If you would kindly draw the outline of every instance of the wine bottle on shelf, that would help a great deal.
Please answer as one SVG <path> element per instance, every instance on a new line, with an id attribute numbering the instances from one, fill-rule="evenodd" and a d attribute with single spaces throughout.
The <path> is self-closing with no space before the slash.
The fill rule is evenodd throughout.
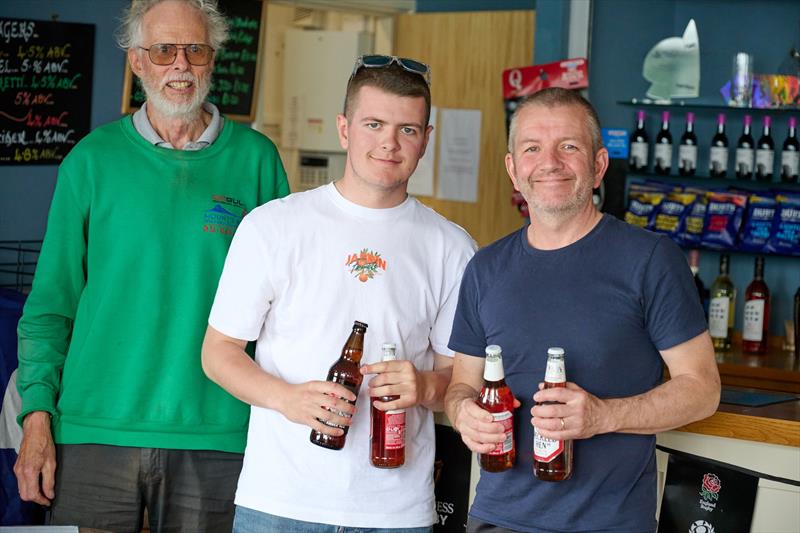
<path id="1" fill-rule="evenodd" d="M 637 123 L 636 128 L 631 135 L 630 140 L 630 150 L 629 167 L 631 171 L 644 172 L 647 170 L 648 162 L 649 138 L 645 129 L 645 112 L 642 110 L 637 110 Z"/>
<path id="2" fill-rule="evenodd" d="M 660 130 L 655 139 L 654 162 L 654 169 L 656 173 L 663 175 L 669 175 L 671 168 L 673 140 L 669 128 L 669 111 L 662 111 L 662 125 Z"/>
<path id="3" fill-rule="evenodd" d="M 703 307 L 706 318 L 708 315 L 708 306 L 709 292 L 705 287 L 699 275 L 699 260 L 700 252 L 696 249 L 691 249 L 688 254 L 688 260 L 691 272 L 692 272 L 700 301 Z"/>
<path id="4" fill-rule="evenodd" d="M 736 153 L 736 175 L 738 179 L 745 180 L 750 180 L 753 175 L 753 169 L 755 156 L 754 149 L 754 142 L 751 133 L 751 127 L 752 119 L 750 115 L 745 115 L 744 119 L 743 134 L 738 138 Z"/>
<path id="5" fill-rule="evenodd" d="M 720 257 L 720 273 L 712 285 L 710 293 L 709 314 L 709 331 L 716 351 L 725 351 L 730 350 L 735 310 L 735 300 L 736 292 L 735 287 L 729 277 L 729 255 L 723 253 Z"/>
<path id="6" fill-rule="evenodd" d="M 756 146 L 755 169 L 756 179 L 759 181 L 771 181 L 773 176 L 774 160 L 774 143 L 770 133 L 771 125 L 771 118 L 768 116 L 763 116 L 763 125 L 762 136 L 760 137 Z"/>
<path id="7" fill-rule="evenodd" d="M 781 156 L 781 181 L 785 183 L 797 183 L 800 172 L 800 144 L 797 139 L 796 134 L 796 118 L 791 116 L 788 120 L 789 133 L 783 144 Z"/>
<path id="8" fill-rule="evenodd" d="M 729 150 L 728 138 L 725 133 L 725 126 L 726 118 L 725 114 L 719 114 L 717 121 L 717 130 L 711 141 L 709 164 L 709 176 L 717 178 L 722 178 L 726 176 L 728 164 Z"/>
<path id="9" fill-rule="evenodd" d="M 768 344 L 768 333 L 770 298 L 770 293 L 767 285 L 764 280 L 764 258 L 760 256 L 755 259 L 755 267 L 754 278 L 748 286 L 745 295 L 743 332 L 742 330 L 743 344 L 743 352 L 761 354 L 766 353 Z"/>
<path id="10" fill-rule="evenodd" d="M 694 113 L 688 112 L 686 118 L 686 129 L 681 137 L 680 142 L 678 156 L 679 154 L 679 172 L 681 176 L 691 176 L 695 174 L 697 163 L 697 138 L 694 132 Z"/>

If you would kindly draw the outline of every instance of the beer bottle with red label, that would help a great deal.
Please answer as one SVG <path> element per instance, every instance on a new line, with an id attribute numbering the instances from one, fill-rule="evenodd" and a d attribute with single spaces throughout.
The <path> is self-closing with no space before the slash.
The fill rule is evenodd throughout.
<path id="1" fill-rule="evenodd" d="M 492 414 L 495 422 L 499 422 L 503 425 L 505 436 L 505 441 L 496 444 L 495 449 L 485 454 L 480 454 L 480 464 L 483 469 L 490 472 L 501 472 L 512 467 L 515 459 L 515 450 L 513 432 L 513 420 L 514 398 L 504 379 L 504 371 L 502 361 L 502 351 L 499 345 L 490 345 L 485 349 L 486 355 L 484 373 L 484 383 L 478 397 L 478 405 Z"/>
<path id="2" fill-rule="evenodd" d="M 549 439 L 540 435 L 538 429 L 534 427 L 533 469 L 536 478 L 546 481 L 561 481 L 569 479 L 572 473 L 573 457 L 573 444 L 571 440 L 566 441 Z M 548 349 L 548 357 L 546 369 L 544 389 L 566 387 L 565 364 L 564 359 L 565 353 L 563 348 L 553 347 Z M 546 403 L 558 403 L 556 402 L 543 402 Z"/>
<path id="3" fill-rule="evenodd" d="M 327 381 L 342 385 L 357 396 L 363 377 L 359 371 L 359 365 L 362 358 L 364 337 L 368 325 L 359 321 L 355 321 L 350 335 L 342 349 L 340 358 L 331 366 L 327 377 Z M 331 436 L 312 429 L 310 437 L 311 442 L 322 447 L 338 451 L 344 447 L 348 426 L 342 426 L 326 420 L 318 420 L 324 424 L 341 429 L 345 432 L 340 436 Z M 342 412 L 330 410 L 336 414 L 343 416 L 349 416 Z M 348 403 L 355 404 L 354 400 Z"/>
<path id="4" fill-rule="evenodd" d="M 395 401 L 400 396 L 394 395 L 393 396 L 371 397 L 371 463 L 376 467 L 383 468 L 396 468 L 404 465 L 405 453 L 405 437 L 406 415 L 405 409 L 395 409 L 384 411 L 377 409 L 372 403 L 377 400 L 383 402 Z M 396 361 L 396 345 L 392 343 L 383 343 L 382 348 L 382 361 Z"/>

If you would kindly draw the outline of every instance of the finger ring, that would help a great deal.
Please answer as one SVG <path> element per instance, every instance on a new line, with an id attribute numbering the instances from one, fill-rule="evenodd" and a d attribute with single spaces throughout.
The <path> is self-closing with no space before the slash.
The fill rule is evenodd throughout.
<path id="1" fill-rule="evenodd" d="M 561 430 L 564 430 L 565 428 L 565 423 L 564 418 L 560 418 L 561 426 Z"/>

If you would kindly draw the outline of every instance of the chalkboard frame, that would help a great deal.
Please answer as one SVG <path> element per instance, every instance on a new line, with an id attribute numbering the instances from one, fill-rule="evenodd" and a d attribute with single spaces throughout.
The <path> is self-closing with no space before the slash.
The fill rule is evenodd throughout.
<path id="1" fill-rule="evenodd" d="M 266 37 L 266 20 L 267 16 L 266 1 L 262 0 L 253 0 L 261 3 L 259 20 L 258 43 L 256 54 L 256 64 L 253 88 L 249 95 L 250 100 L 249 111 L 248 115 L 238 114 L 228 114 L 221 110 L 225 117 L 234 120 L 244 122 L 254 122 L 256 114 L 256 98 L 259 93 L 262 71 L 262 50 L 265 45 Z M 135 81 L 135 76 L 130 67 L 126 53 L 124 58 L 125 64 L 122 96 L 121 111 L 124 115 L 137 111 L 139 107 L 131 105 L 131 95 Z"/>

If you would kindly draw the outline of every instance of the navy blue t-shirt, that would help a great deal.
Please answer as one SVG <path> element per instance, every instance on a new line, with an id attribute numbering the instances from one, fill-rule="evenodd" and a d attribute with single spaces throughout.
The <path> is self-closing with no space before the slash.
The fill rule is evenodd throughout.
<path id="1" fill-rule="evenodd" d="M 600 398 L 628 397 L 646 392 L 661 382 L 663 362 L 659 352 L 694 338 L 707 328 L 690 270 L 680 249 L 669 238 L 628 225 L 606 214 L 590 233 L 575 243 L 557 250 L 536 250 L 527 243 L 527 226 L 476 253 L 464 272 L 449 348 L 460 353 L 482 357 L 487 344 L 501 345 L 506 381 L 522 405 L 513 415 L 517 457 L 513 469 L 498 474 L 482 471 L 470 515 L 489 523 L 526 532 L 610 531 L 632 533 L 655 531 L 656 485 L 655 436 L 613 433 L 575 441 L 572 479 L 558 483 L 536 480 L 532 470 L 533 431 L 530 414 L 537 386 L 544 378 L 548 347 L 564 347 L 567 379 Z"/>

